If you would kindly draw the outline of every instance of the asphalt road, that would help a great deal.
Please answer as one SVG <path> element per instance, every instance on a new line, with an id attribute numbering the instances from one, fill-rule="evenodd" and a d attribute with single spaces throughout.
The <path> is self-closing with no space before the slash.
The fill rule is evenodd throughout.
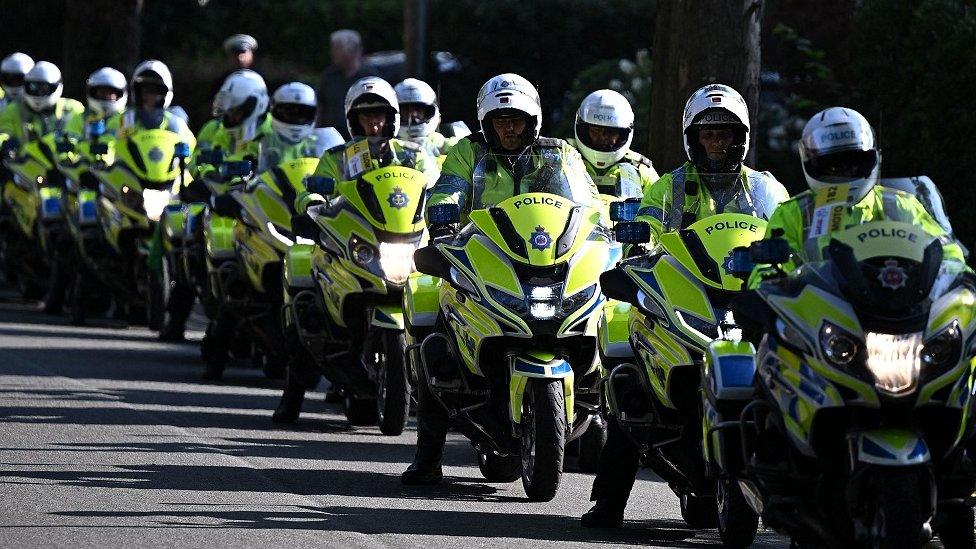
<path id="1" fill-rule="evenodd" d="M 231 367 L 221 383 L 202 382 L 197 343 L 202 334 L 192 331 L 191 342 L 178 345 L 158 343 L 147 330 L 106 325 L 81 328 L 67 326 L 64 318 L 44 316 L 31 304 L 0 302 L 0 547 L 92 546 L 105 547 L 286 547 L 510 547 L 514 546 L 581 547 L 717 547 L 715 531 L 693 533 L 681 521 L 675 496 L 649 473 L 642 473 L 632 494 L 623 530 L 584 530 L 577 519 L 587 508 L 592 477 L 576 473 L 570 461 L 557 498 L 550 503 L 529 503 L 520 484 L 489 484 L 480 476 L 471 447 L 460 436 L 452 435 L 445 461 L 445 483 L 433 488 L 403 487 L 398 476 L 412 458 L 416 436 L 412 424 L 401 437 L 385 437 L 375 428 L 350 428 L 336 406 L 324 404 L 321 391 L 311 395 L 301 422 L 291 429 L 273 426 L 269 416 L 280 395 L 279 382 L 270 381 L 244 363 Z M 759 532 L 756 547 L 785 547 L 787 542 L 769 532 Z"/>

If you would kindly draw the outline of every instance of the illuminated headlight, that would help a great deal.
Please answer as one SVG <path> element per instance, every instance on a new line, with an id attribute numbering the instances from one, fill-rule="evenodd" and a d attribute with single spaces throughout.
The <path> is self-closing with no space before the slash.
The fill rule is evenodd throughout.
<path id="1" fill-rule="evenodd" d="M 561 285 L 555 285 L 553 286 L 535 286 L 529 287 L 527 294 L 527 299 L 530 316 L 537 320 L 549 320 L 555 318 L 560 302 Z"/>
<path id="2" fill-rule="evenodd" d="M 404 284 L 414 269 L 413 255 L 416 248 L 414 244 L 406 243 L 393 243 L 381 242 L 379 246 L 379 261 L 385 277 L 390 282 L 396 284 Z"/>
<path id="3" fill-rule="evenodd" d="M 921 332 L 910 334 L 896 335 L 867 332 L 865 342 L 867 355 L 866 366 L 875 379 L 875 385 L 879 390 L 892 394 L 899 394 L 913 389 L 918 378 L 920 367 L 920 352 L 922 345 L 922 336 Z"/>
<path id="4" fill-rule="evenodd" d="M 820 342 L 823 353 L 826 358 L 835 365 L 844 366 L 851 364 L 857 355 L 859 350 L 858 341 L 850 334 L 827 321 L 822 328 L 820 334 Z"/>
<path id="5" fill-rule="evenodd" d="M 167 190 L 144 189 L 142 194 L 143 196 L 143 202 L 147 216 L 151 221 L 158 222 L 164 209 L 171 199 L 172 193 Z"/>

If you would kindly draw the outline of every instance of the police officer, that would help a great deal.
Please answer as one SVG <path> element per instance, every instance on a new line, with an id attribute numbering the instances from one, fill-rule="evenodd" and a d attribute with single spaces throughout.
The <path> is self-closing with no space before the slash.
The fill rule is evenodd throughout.
<path id="1" fill-rule="evenodd" d="M 742 97 L 730 87 L 713 83 L 700 89 L 689 98 L 683 113 L 684 139 L 688 160 L 683 166 L 663 176 L 645 191 L 637 218 L 650 224 L 655 239 L 665 232 L 680 230 L 700 219 L 724 212 L 745 213 L 768 219 L 777 205 L 788 198 L 787 190 L 769 173 L 755 171 L 742 164 L 748 147 L 749 129 L 748 110 Z M 598 471 L 590 495 L 595 504 L 581 519 L 583 527 L 619 527 L 622 523 L 624 510 L 639 467 L 640 450 L 612 415 L 608 422 L 608 438 L 601 455 Z"/>
<path id="2" fill-rule="evenodd" d="M 529 176 L 544 162 L 558 162 L 558 168 L 582 183 L 593 199 L 597 200 L 597 190 L 588 176 L 579 153 L 563 140 L 540 137 L 541 107 L 538 92 L 527 79 L 511 73 L 496 76 L 482 86 L 477 99 L 477 110 L 481 131 L 461 139 L 450 151 L 442 167 L 441 175 L 434 187 L 428 206 L 449 203 L 459 204 L 463 217 L 472 210 L 485 208 L 511 197 L 528 191 Z M 450 424 L 446 411 L 434 400 L 425 382 L 420 382 L 418 389 L 417 433 L 418 437 L 417 450 L 414 461 L 401 476 L 402 483 L 409 485 L 433 485 L 442 480 L 441 463 L 446 434 Z"/>
<path id="3" fill-rule="evenodd" d="M 581 153 L 588 172 L 594 181 L 601 194 L 621 198 L 641 198 L 643 190 L 659 178 L 650 160 L 646 157 L 630 149 L 633 138 L 634 114 L 632 107 L 625 97 L 616 91 L 604 89 L 591 93 L 582 101 L 576 114 L 575 139 L 568 141 Z"/>

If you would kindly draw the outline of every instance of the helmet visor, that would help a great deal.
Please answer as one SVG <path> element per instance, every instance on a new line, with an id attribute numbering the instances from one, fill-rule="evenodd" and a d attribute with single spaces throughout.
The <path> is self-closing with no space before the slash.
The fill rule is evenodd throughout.
<path id="1" fill-rule="evenodd" d="M 20 87 L 24 85 L 25 79 L 25 75 L 20 73 L 12 73 L 4 72 L 0 74 L 0 84 L 7 87 Z"/>
<path id="2" fill-rule="evenodd" d="M 577 127 L 577 135 L 581 142 L 588 147 L 594 150 L 602 152 L 610 152 L 618 150 L 626 144 L 631 132 L 631 128 L 621 128 L 591 124 L 584 122 L 580 122 Z"/>
<path id="3" fill-rule="evenodd" d="M 846 183 L 867 178 L 873 171 L 878 163 L 878 152 L 874 149 L 865 151 L 859 150 L 846 150 L 832 153 L 808 159 L 804 164 L 804 168 L 808 175 L 817 180 L 829 183 Z"/>
<path id="4" fill-rule="evenodd" d="M 401 114 L 407 125 L 423 124 L 429 122 L 434 117 L 434 106 L 421 103 L 401 103 L 400 108 Z"/>
<path id="5" fill-rule="evenodd" d="M 122 97 L 124 90 L 109 86 L 94 86 L 89 89 L 89 95 L 92 99 L 110 101 L 115 101 Z"/>
<path id="6" fill-rule="evenodd" d="M 223 115 L 223 123 L 226 128 L 234 128 L 238 126 L 252 114 L 257 105 L 257 98 L 252 96 L 247 98 L 244 102 L 237 106 L 227 109 Z"/>
<path id="7" fill-rule="evenodd" d="M 50 96 L 57 90 L 58 84 L 54 83 L 31 81 L 27 81 L 25 84 L 25 90 L 26 94 L 37 97 Z"/>
<path id="8" fill-rule="evenodd" d="M 293 103 L 279 103 L 274 106 L 272 110 L 272 116 L 283 123 L 297 125 L 308 125 L 314 122 L 316 114 L 316 108 L 312 106 L 308 105 Z"/>

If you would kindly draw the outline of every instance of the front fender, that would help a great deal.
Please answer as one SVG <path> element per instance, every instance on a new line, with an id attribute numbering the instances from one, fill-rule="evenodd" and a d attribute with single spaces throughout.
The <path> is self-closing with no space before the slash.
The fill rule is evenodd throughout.
<path id="1" fill-rule="evenodd" d="M 874 465 L 903 467 L 920 465 L 928 462 L 932 459 L 929 450 L 925 441 L 912 431 L 905 429 L 872 429 L 853 434 L 854 442 L 852 449 L 858 462 Z"/>
<path id="2" fill-rule="evenodd" d="M 399 330 L 404 330 L 404 314 L 401 307 L 396 305 L 378 305 L 373 308 L 370 321 L 370 326 L 381 328 Z"/>
<path id="3" fill-rule="evenodd" d="M 312 276 L 312 269 L 311 258 L 314 245 L 306 244 L 294 244 L 287 249 L 284 256 L 283 265 L 283 270 L 286 288 L 300 288 L 305 289 L 314 287 L 314 282 Z"/>
<path id="4" fill-rule="evenodd" d="M 530 351 L 513 358 L 510 363 L 510 409 L 512 421 L 517 424 L 521 423 L 523 398 L 530 379 L 561 379 L 563 382 L 567 425 L 571 426 L 575 418 L 574 401 L 574 382 L 575 376 L 571 365 L 565 360 L 556 358 L 550 353 L 534 351 Z"/>

